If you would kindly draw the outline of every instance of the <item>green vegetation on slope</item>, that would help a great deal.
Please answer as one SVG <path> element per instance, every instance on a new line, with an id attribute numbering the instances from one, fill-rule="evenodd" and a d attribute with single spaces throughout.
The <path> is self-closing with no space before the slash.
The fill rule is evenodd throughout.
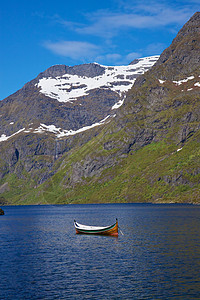
<path id="1" fill-rule="evenodd" d="M 132 151 L 115 166 L 105 169 L 100 176 L 95 176 L 84 178 L 79 182 L 72 186 L 65 184 L 71 175 L 71 163 L 79 160 L 82 152 L 86 151 L 86 145 L 77 151 L 72 157 L 68 157 L 66 165 L 61 166 L 56 174 L 37 188 L 33 188 L 34 183 L 27 179 L 25 187 L 21 190 L 23 181 L 12 174 L 7 178 L 10 186 L 10 191 L 4 193 L 4 197 L 10 199 L 13 204 L 50 204 L 55 203 L 59 204 L 70 203 L 95 203 L 118 202 L 147 202 L 162 203 L 179 202 L 198 203 L 200 198 L 200 176 L 198 173 L 198 167 L 200 164 L 200 150 L 198 146 L 200 139 L 200 133 L 196 133 L 184 146 L 181 150 L 177 151 L 178 149 L 175 144 L 169 144 L 166 140 L 148 145 L 136 151 Z"/>

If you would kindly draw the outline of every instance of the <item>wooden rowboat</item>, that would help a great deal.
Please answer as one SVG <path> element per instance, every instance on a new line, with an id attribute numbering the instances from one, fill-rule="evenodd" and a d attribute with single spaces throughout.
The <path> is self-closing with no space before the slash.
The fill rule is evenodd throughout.
<path id="1" fill-rule="evenodd" d="M 110 226 L 104 227 L 90 226 L 84 225 L 77 223 L 74 219 L 74 224 L 76 231 L 77 234 L 90 234 L 105 235 L 118 236 L 118 221 L 117 218 L 115 224 L 114 224 Z"/>

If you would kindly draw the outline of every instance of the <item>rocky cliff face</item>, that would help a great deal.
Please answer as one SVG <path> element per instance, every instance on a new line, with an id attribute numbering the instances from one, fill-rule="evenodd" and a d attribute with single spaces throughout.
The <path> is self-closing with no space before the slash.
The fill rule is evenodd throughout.
<path id="1" fill-rule="evenodd" d="M 200 167 L 199 157 L 200 127 L 200 47 L 200 13 L 196 13 L 182 28 L 170 46 L 163 52 L 155 65 L 150 70 L 149 68 L 158 58 L 152 58 L 147 61 L 136 60 L 123 70 L 118 67 L 106 67 L 95 64 L 71 67 L 63 66 L 54 66 L 45 71 L 19 91 L 6 99 L 0 104 L 3 117 L 1 124 L 1 153 L 0 172 L 2 196 L 18 203 L 45 203 L 142 201 L 161 202 L 200 202 L 199 185 Z M 110 79 L 105 82 L 105 77 Z"/>
<path id="2" fill-rule="evenodd" d="M 200 15 L 197 11 L 192 17 L 183 27 L 175 38 L 170 46 L 161 55 L 159 60 L 155 66 L 158 78 L 165 80 L 180 80 L 192 72 L 194 74 L 196 70 L 199 72 L 200 58 L 199 54 L 200 38 L 200 29 L 199 25 L 200 21 Z M 157 67 L 160 66 L 160 68 Z"/>

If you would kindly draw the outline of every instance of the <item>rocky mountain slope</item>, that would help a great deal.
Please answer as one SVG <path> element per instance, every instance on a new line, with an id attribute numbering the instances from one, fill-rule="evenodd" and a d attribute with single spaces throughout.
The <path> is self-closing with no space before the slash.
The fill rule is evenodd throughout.
<path id="1" fill-rule="evenodd" d="M 62 106 L 75 105 L 80 108 L 83 100 L 96 104 L 95 99 L 103 99 L 103 95 L 98 98 L 93 93 L 90 101 L 91 86 L 88 79 L 81 73 L 81 80 L 77 81 L 72 67 L 66 76 L 66 66 L 61 66 L 62 72 L 57 73 L 57 66 L 49 69 L 18 92 L 3 101 L 0 108 L 4 115 L 4 127 L 1 123 L 1 134 L 0 191 L 3 201 L 20 204 L 41 203 L 71 203 L 104 202 L 183 202 L 200 203 L 200 152 L 199 148 L 200 136 L 200 15 L 199 11 L 185 24 L 171 44 L 161 55 L 153 67 L 137 78 L 131 89 L 127 82 L 127 92 L 123 89 L 126 84 L 122 85 L 121 80 L 128 81 L 127 77 L 115 69 L 113 70 L 95 64 L 83 66 L 91 69 L 90 77 L 99 77 L 98 83 L 91 93 L 106 91 L 105 100 L 109 102 L 107 109 L 105 102 L 99 110 L 95 106 L 92 110 L 86 109 L 88 124 L 80 113 L 71 114 L 72 119 L 63 114 Z M 25 120 L 19 112 L 19 107 L 22 102 L 28 103 L 22 113 L 27 116 Z M 55 113 L 55 119 L 46 113 L 49 106 Z M 31 106 L 29 102 L 33 105 L 34 121 L 27 107 Z M 24 92 L 31 85 L 33 93 L 29 95 Z M 77 87 L 80 98 L 75 97 L 73 87 Z M 106 74 L 111 77 L 106 84 L 102 76 Z M 7 122 L 15 124 L 15 128 L 11 131 Z M 66 90 L 69 94 L 68 98 L 62 97 Z M 138 64 L 128 66 L 128 72 Z M 41 119 L 37 116 L 44 117 L 44 121 L 41 125 Z M 35 109 L 40 102 L 40 110 Z M 34 127 L 30 127 L 30 122 L 34 122 Z M 94 68 L 99 70 L 94 74 Z M 118 77 L 113 81 L 113 75 Z M 80 110 L 84 116 L 85 111 Z M 111 109 L 116 105 L 117 109 Z"/>
<path id="2" fill-rule="evenodd" d="M 107 67 L 94 63 L 70 67 L 63 65 L 56 65 L 39 74 L 37 78 L 28 83 L 21 89 L 12 95 L 0 102 L 1 119 L 0 130 L 0 141 L 5 141 L 11 136 L 21 131 L 38 133 L 39 132 L 50 132 L 59 137 L 67 136 L 78 132 L 85 127 L 97 125 L 109 117 L 114 115 L 117 108 L 123 103 L 124 95 L 132 86 L 136 78 L 150 68 L 157 60 L 158 56 L 139 59 L 127 66 Z"/>

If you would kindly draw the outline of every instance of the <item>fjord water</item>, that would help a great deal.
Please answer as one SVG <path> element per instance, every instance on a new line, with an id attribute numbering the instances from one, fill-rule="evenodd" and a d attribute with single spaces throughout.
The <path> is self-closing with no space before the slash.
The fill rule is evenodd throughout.
<path id="1" fill-rule="evenodd" d="M 4 207 L 5 215 L 0 217 L 0 299 L 152 299 L 200 299 L 200 206 L 186 205 L 108 204 L 97 205 L 73 205 L 51 206 L 14 206 Z M 120 228 L 124 235 L 120 234 L 118 238 L 114 237 L 83 235 L 76 235 L 73 225 L 74 219 L 83 224 L 104 226 L 113 224 L 118 216 Z"/>

